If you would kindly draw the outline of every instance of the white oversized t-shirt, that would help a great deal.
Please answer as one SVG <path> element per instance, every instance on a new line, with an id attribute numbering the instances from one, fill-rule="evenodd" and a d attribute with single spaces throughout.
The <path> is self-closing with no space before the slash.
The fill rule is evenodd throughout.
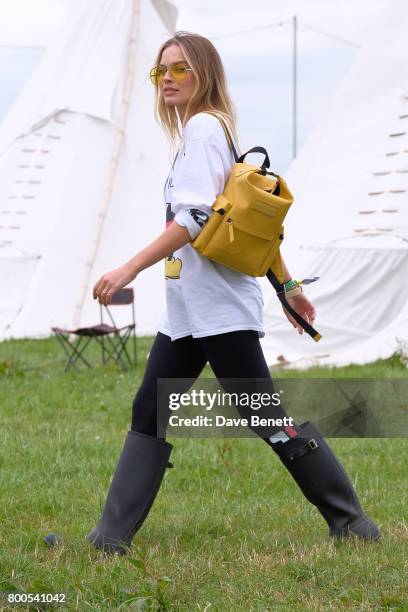
<path id="1" fill-rule="evenodd" d="M 238 330 L 257 330 L 261 338 L 265 335 L 263 328 L 263 301 L 262 290 L 256 278 L 230 269 L 201 256 L 189 243 L 165 258 L 166 310 L 159 323 L 159 331 L 171 337 L 173 341 L 184 336 L 203 337 Z M 178 225 L 186 227 L 192 239 L 198 235 L 211 214 L 211 208 L 217 196 L 222 193 L 235 161 L 219 119 L 207 113 L 198 113 L 189 119 L 183 129 L 181 144 L 164 188 L 166 212 L 166 227 L 174 220 Z"/>

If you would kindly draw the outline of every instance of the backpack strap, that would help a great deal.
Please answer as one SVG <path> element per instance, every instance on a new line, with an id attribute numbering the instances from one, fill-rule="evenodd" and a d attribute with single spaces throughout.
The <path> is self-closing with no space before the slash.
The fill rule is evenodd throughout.
<path id="1" fill-rule="evenodd" d="M 224 130 L 229 146 L 233 153 L 236 163 L 240 158 L 238 155 L 235 147 L 228 127 L 224 119 L 220 116 L 214 112 L 210 111 L 203 111 L 216 117 L 220 122 Z"/>
<path id="2" fill-rule="evenodd" d="M 266 172 L 266 168 L 270 168 L 270 162 L 268 154 L 265 148 L 260 146 L 255 146 L 245 153 L 241 155 L 241 157 L 237 160 L 239 163 L 243 163 L 247 154 L 254 152 L 257 153 L 261 153 L 265 155 L 265 159 L 261 167 L 261 170 L 265 173 L 272 175 L 278 178 L 279 179 L 278 175 L 270 171 L 271 172 Z"/>
<path id="3" fill-rule="evenodd" d="M 285 296 L 284 288 L 284 284 L 280 282 L 270 267 L 266 275 L 268 279 L 275 289 L 277 293 L 279 299 L 282 304 L 288 311 L 297 322 L 312 338 L 317 343 L 321 338 L 321 334 L 316 330 L 302 317 L 291 307 L 287 300 Z"/>

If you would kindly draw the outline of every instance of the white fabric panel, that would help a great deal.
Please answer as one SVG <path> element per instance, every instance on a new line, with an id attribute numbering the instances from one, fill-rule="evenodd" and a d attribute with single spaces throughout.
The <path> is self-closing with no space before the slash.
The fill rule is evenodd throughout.
<path id="1" fill-rule="evenodd" d="M 285 239 L 282 248 L 283 256 L 293 277 L 298 279 L 316 275 L 322 278 L 304 289 L 317 309 L 316 328 L 324 337 L 317 343 L 304 333 L 301 337 L 287 321 L 267 281 L 261 280 L 267 301 L 265 315 L 266 335 L 262 342 L 268 364 L 276 364 L 279 354 L 292 364 L 288 367 L 300 367 L 316 363 L 338 365 L 352 362 L 363 363 L 388 356 L 398 349 L 400 341 L 408 343 L 408 298 L 406 284 L 408 269 L 408 173 L 401 172 L 408 167 L 408 84 L 406 78 L 408 7 L 400 0 L 390 4 L 371 41 L 362 51 L 339 88 L 321 122 L 290 167 L 285 177 L 296 199 L 285 223 Z"/>
<path id="2" fill-rule="evenodd" d="M 317 308 L 317 316 L 315 326 L 324 337 L 316 344 L 306 334 L 300 335 L 287 321 L 280 304 L 274 295 L 269 299 L 264 313 L 266 338 L 273 338 L 273 346 L 269 345 L 271 363 L 276 363 L 278 355 L 284 355 L 286 360 L 296 362 L 305 357 L 321 360 L 321 356 L 330 354 L 330 363 L 338 352 L 350 347 L 361 347 L 361 343 L 384 331 L 405 309 L 408 298 L 408 286 L 401 280 L 408 277 L 408 252 L 403 249 L 368 249 L 331 247 L 314 253 L 315 257 L 309 268 L 311 276 L 320 273 L 321 280 L 307 288 L 308 295 Z M 398 292 L 394 289 L 398 286 Z"/>
<path id="3" fill-rule="evenodd" d="M 109 169 L 109 153 L 112 146 L 113 128 L 108 124 L 101 125 L 96 119 L 75 113 L 64 113 L 67 123 L 67 140 L 61 148 L 49 155 L 51 164 L 46 179 L 42 185 L 22 231 L 21 238 L 17 243 L 18 248 L 28 248 L 29 252 L 41 255 L 41 259 L 31 279 L 24 306 L 10 331 L 20 337 L 28 328 L 30 335 L 42 335 L 51 325 L 72 326 L 72 317 L 78 295 L 78 288 L 83 278 L 83 272 L 89 253 L 89 245 L 92 240 L 100 203 L 103 197 L 106 186 L 104 178 Z M 57 172 L 60 167 L 64 168 L 64 174 Z M 85 160 L 93 162 L 85 164 Z"/>
<path id="4" fill-rule="evenodd" d="M 168 2 L 140 0 L 138 36 L 135 51 L 135 72 L 125 135 L 120 153 L 100 242 L 97 242 L 100 216 L 108 187 L 127 71 L 133 0 L 86 0 L 74 5 L 71 14 L 0 128 L 0 325 L 0 338 L 49 335 L 51 326 L 73 327 L 81 303 L 79 326 L 97 323 L 99 319 L 99 304 L 92 299 L 92 287 L 102 274 L 122 264 L 156 237 L 165 227 L 163 188 L 170 162 L 169 144 L 153 113 L 154 91 L 147 76 L 160 44 L 171 35 L 158 13 L 163 13 L 167 21 L 174 12 Z M 143 272 L 135 281 L 136 295 L 137 330 L 139 334 L 155 333 L 164 303 L 163 263 Z M 129 321 L 130 311 L 126 306 L 113 309 L 119 324 Z M 82 306 L 81 297 L 84 286 L 87 298 Z"/>

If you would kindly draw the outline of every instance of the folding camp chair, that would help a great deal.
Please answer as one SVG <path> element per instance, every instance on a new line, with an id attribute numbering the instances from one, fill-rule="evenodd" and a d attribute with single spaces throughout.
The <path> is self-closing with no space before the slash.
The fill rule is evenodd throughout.
<path id="1" fill-rule="evenodd" d="M 115 323 L 110 307 L 100 304 L 100 323 L 92 326 L 74 329 L 67 329 L 56 327 L 51 327 L 68 358 L 65 367 L 65 372 L 71 367 L 77 368 L 77 361 L 81 360 L 87 367 L 92 368 L 91 364 L 85 358 L 83 353 L 91 340 L 97 341 L 102 350 L 102 363 L 106 364 L 112 358 L 122 369 L 127 370 L 127 366 L 137 365 L 136 340 L 136 328 L 134 302 L 134 288 L 125 288 L 117 291 L 112 297 L 110 306 L 125 305 L 132 305 L 132 323 L 119 327 Z M 108 314 L 111 324 L 105 323 L 103 319 L 104 310 Z M 130 338 L 132 342 L 132 358 L 129 353 L 127 345 Z M 72 335 L 78 337 L 72 343 L 68 340 Z"/>

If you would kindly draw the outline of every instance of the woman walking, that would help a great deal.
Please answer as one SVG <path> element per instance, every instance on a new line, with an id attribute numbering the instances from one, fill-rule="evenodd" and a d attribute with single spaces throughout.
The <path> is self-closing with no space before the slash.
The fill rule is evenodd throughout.
<path id="1" fill-rule="evenodd" d="M 206 111 L 215 112 L 227 122 L 236 144 L 235 112 L 227 90 L 224 71 L 219 54 L 207 38 L 187 32 L 178 32 L 161 46 L 150 75 L 156 90 L 156 109 L 161 123 L 173 140 L 182 131 L 180 146 L 165 185 L 166 229 L 158 238 L 121 267 L 104 275 L 94 286 L 93 297 L 108 306 L 114 293 L 129 283 L 141 272 L 161 259 L 165 259 L 166 308 L 148 358 L 143 380 L 132 404 L 132 420 L 98 525 L 86 537 L 97 548 L 105 552 L 124 553 L 147 516 L 156 496 L 169 463 L 172 445 L 158 434 L 157 403 L 157 378 L 176 379 L 171 392 L 186 392 L 208 362 L 226 392 L 237 391 L 237 386 L 229 379 L 246 379 L 245 392 L 275 392 L 259 339 L 264 336 L 262 315 L 263 301 L 261 288 L 256 278 L 237 272 L 201 256 L 190 244 L 200 232 L 211 214 L 211 205 L 223 190 L 235 161 L 219 119 Z M 364 513 L 350 480 L 330 448 L 311 422 L 303 424 L 270 429 L 266 438 L 256 427 L 252 429 L 279 457 L 309 501 L 316 506 L 328 524 L 330 535 L 337 538 L 349 536 L 376 540 L 379 536 L 378 528 Z M 316 309 L 301 291 L 288 300 L 293 309 L 313 325 Z M 288 417 L 281 405 L 264 407 L 256 413 L 261 417 L 278 419 Z M 285 316 L 300 334 L 304 331 L 284 308 Z M 238 407 L 241 416 L 248 417 L 248 408 Z M 285 281 L 292 279 L 285 265 Z"/>

